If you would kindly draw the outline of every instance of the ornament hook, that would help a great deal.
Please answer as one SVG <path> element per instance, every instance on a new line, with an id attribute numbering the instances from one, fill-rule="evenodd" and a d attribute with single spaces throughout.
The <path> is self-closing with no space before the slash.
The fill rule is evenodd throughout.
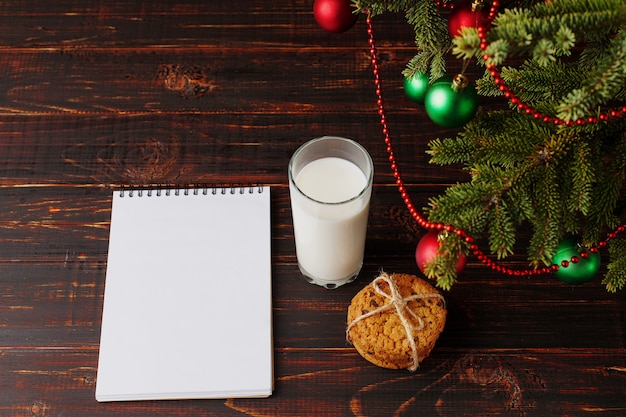
<path id="1" fill-rule="evenodd" d="M 465 88 L 469 85 L 469 79 L 463 74 L 456 74 L 453 79 L 452 88 L 455 92 L 459 92 Z"/>

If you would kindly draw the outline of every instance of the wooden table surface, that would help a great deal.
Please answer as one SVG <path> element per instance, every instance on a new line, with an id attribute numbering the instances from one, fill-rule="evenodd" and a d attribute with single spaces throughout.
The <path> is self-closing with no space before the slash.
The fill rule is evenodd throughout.
<path id="1" fill-rule="evenodd" d="M 364 16 L 353 29 L 339 36 L 318 28 L 312 17 L 312 0 L 52 1 L 7 0 L 0 3 L 0 232 L 0 416 L 376 416 L 626 416 L 626 294 L 608 294 L 598 280 L 579 286 L 564 285 L 551 276 L 520 278 L 498 275 L 471 258 L 459 282 L 445 294 L 449 311 L 447 325 L 434 350 L 416 372 L 383 370 L 368 363 L 345 341 L 346 310 L 352 296 L 381 270 L 419 274 L 412 255 L 423 230 L 411 219 L 394 185 L 378 117 Z M 100 404 L 94 398 L 113 186 L 124 184 L 189 183 L 236 184 L 253 182 L 272 186 L 272 254 L 276 390 L 270 399 L 155 401 Z M 372 153 L 376 171 L 364 268 L 358 281 L 334 291 L 310 285 L 299 277 L 295 256 L 286 170 L 290 154 L 305 140 L 324 135 L 340 135 L 358 140 Z M 401 72 L 414 51 L 412 30 L 399 15 L 388 15 L 374 19 L 389 124 L 400 168 L 416 206 L 422 207 L 449 184 L 468 179 L 462 169 L 430 166 L 425 152 L 427 141 L 456 134 L 433 125 L 421 109 L 404 97 Z M 507 260 L 511 266 L 525 267 L 523 255 Z M 450 58 L 450 71 L 460 70 L 462 63 Z M 503 105 L 494 99 L 482 105 Z"/>

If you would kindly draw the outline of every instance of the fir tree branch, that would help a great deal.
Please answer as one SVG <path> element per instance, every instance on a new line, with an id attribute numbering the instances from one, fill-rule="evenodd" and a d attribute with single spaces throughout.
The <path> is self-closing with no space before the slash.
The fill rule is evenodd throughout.
<path id="1" fill-rule="evenodd" d="M 562 97 L 582 83 L 584 76 L 576 63 L 564 63 L 559 61 L 543 66 L 532 60 L 528 60 L 518 67 L 503 67 L 500 74 L 511 90 L 515 91 L 520 100 L 532 106 L 545 114 L 556 114 L 555 108 L 557 103 Z"/>
<path id="2" fill-rule="evenodd" d="M 436 256 L 428 261 L 425 266 L 424 272 L 428 278 L 435 279 L 438 287 L 449 291 L 457 279 L 456 268 L 458 260 L 462 253 L 465 253 L 465 244 L 457 235 L 443 231 L 439 235 L 439 247 Z"/>
<path id="3" fill-rule="evenodd" d="M 571 181 L 571 190 L 569 194 L 566 198 L 567 210 L 573 218 L 577 212 L 587 216 L 592 205 L 592 193 L 594 185 L 596 181 L 596 173 L 597 168 L 596 163 L 600 156 L 596 153 L 592 152 L 590 144 L 582 140 L 576 141 L 571 153 L 573 157 L 568 170 Z"/>
<path id="4" fill-rule="evenodd" d="M 626 284 L 626 239 L 621 238 L 610 240 L 608 245 L 610 257 L 611 260 L 607 266 L 607 272 L 604 277 L 602 283 L 605 284 L 607 291 L 614 292 L 623 289 Z"/>
<path id="5" fill-rule="evenodd" d="M 431 80 L 435 80 L 445 74 L 445 57 L 451 46 L 451 39 L 448 33 L 447 21 L 441 14 L 432 0 L 400 0 L 390 1 L 352 0 L 358 12 L 364 12 L 369 11 L 372 17 L 387 12 L 404 12 L 407 23 L 412 26 L 415 34 L 415 43 L 418 52 L 410 61 L 403 72 L 404 76 L 408 78 L 419 72 L 430 74 Z"/>
<path id="6" fill-rule="evenodd" d="M 557 173 L 553 164 L 546 164 L 544 171 L 543 180 L 537 183 L 536 213 L 533 220 L 534 232 L 530 242 L 529 253 L 529 258 L 533 266 L 537 267 L 542 263 L 550 266 L 553 255 L 556 251 L 560 239 L 562 235 L 560 212 L 560 205 L 557 178 Z"/>
<path id="7" fill-rule="evenodd" d="M 437 79 L 445 74 L 445 56 L 451 47 L 451 41 L 448 31 L 446 21 L 439 12 L 435 4 L 430 0 L 417 1 L 411 8 L 406 9 L 406 17 L 408 24 L 412 25 L 415 33 L 415 43 L 419 52 L 412 60 L 413 73 L 405 73 L 404 76 L 411 76 L 417 71 L 430 74 L 431 80 Z"/>
<path id="8" fill-rule="evenodd" d="M 561 44 L 561 51 L 554 50 L 554 53 L 566 53 L 574 44 L 566 38 L 564 44 L 562 35 L 566 32 L 571 39 L 572 33 L 580 40 L 616 31 L 624 22 L 626 6 L 622 0 L 554 0 L 546 3 L 538 2 L 533 8 L 523 9 L 515 8 L 503 10 L 494 21 L 493 26 L 489 33 L 488 40 L 506 40 L 512 53 L 527 53 L 533 50 L 541 39 L 547 40 Z"/>
<path id="9" fill-rule="evenodd" d="M 626 31 L 621 30 L 611 43 L 610 53 L 604 55 L 603 59 L 597 63 L 596 69 L 587 73 L 588 77 L 580 88 L 572 90 L 558 107 L 558 117 L 566 121 L 579 119 L 589 114 L 600 105 L 605 104 L 626 86 Z"/>
<path id="10" fill-rule="evenodd" d="M 515 243 L 515 233 L 516 229 L 512 219 L 505 205 L 498 203 L 493 207 L 494 216 L 489 228 L 489 243 L 491 253 L 495 253 L 498 259 L 502 259 L 513 253 L 513 247 Z"/>
<path id="11" fill-rule="evenodd" d="M 444 140 L 438 138 L 433 140 L 428 143 L 428 150 L 425 152 L 431 156 L 430 163 L 441 165 L 449 165 L 462 163 L 471 160 L 473 152 L 473 148 L 470 143 L 461 136 L 454 138 L 448 138 Z"/>
<path id="12" fill-rule="evenodd" d="M 451 224 L 466 231 L 471 234 L 478 234 L 482 232 L 489 221 L 488 201 L 485 196 L 490 196 L 494 193 L 489 189 L 467 183 L 462 184 L 457 184 L 448 188 L 444 194 L 430 199 L 429 205 L 426 209 L 430 221 Z"/>

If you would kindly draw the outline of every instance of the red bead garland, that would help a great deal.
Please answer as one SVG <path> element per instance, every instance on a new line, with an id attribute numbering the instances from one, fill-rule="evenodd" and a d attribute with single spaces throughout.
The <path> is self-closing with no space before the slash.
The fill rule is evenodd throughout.
<path id="1" fill-rule="evenodd" d="M 448 1 L 437 0 L 433 0 L 433 2 L 436 6 L 447 9 L 452 10 L 455 8 L 456 4 Z"/>
<path id="2" fill-rule="evenodd" d="M 494 82 L 509 102 L 525 113 L 546 123 L 550 123 L 556 125 L 564 125 L 570 127 L 575 125 L 580 126 L 597 123 L 601 121 L 607 121 L 611 118 L 615 118 L 623 116 L 626 112 L 626 106 L 621 107 L 621 109 L 613 109 L 595 116 L 590 116 L 586 118 L 580 118 L 576 120 L 565 120 L 544 114 L 523 102 L 511 91 L 502 78 L 497 66 L 488 62 L 491 56 L 485 52 L 481 58 L 485 61 L 485 66 Z M 480 42 L 480 50 L 486 51 L 489 45 L 487 41 L 488 27 L 497 15 L 500 4 L 498 0 L 494 0 L 491 5 L 489 13 L 484 25 L 479 26 L 477 29 Z"/>
<path id="3" fill-rule="evenodd" d="M 580 260 L 575 255 L 569 261 L 563 261 L 560 265 L 554 264 L 550 266 L 540 268 L 519 270 L 504 266 L 491 260 L 477 245 L 474 238 L 462 229 L 457 229 L 454 225 L 430 222 L 423 217 L 415 207 L 402 178 L 397 162 L 391 138 L 385 110 L 376 44 L 372 22 L 371 15 L 367 12 L 367 32 L 369 36 L 370 53 L 379 116 L 389 161 L 397 187 L 402 199 L 410 214 L 421 227 L 430 230 L 444 230 L 450 233 L 454 233 L 467 243 L 472 254 L 484 265 L 499 273 L 515 276 L 528 276 L 546 274 L 557 271 L 561 267 L 567 267 L 570 263 L 576 263 Z M 599 242 L 597 246 L 589 248 L 590 253 L 597 253 L 599 248 L 605 248 L 609 239 L 615 238 L 617 234 L 626 231 L 626 225 L 621 225 L 613 232 L 609 233 L 607 239 Z M 492 6 L 486 22 L 491 22 L 497 13 L 498 4 L 496 0 Z M 533 110 L 528 106 L 524 105 L 522 107 L 528 114 L 529 110 L 538 118 L 544 116 Z M 582 258 L 587 258 L 589 252 L 584 251 L 578 255 Z M 511 92 L 508 98 L 516 98 Z M 522 104 L 517 98 L 518 107 Z M 501 80 L 499 85 L 505 85 Z M 626 113 L 626 105 L 623 112 Z"/>

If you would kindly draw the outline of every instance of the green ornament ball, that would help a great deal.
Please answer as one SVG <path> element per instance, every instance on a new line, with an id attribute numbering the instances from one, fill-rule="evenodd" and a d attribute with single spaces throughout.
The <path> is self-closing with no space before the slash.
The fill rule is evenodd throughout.
<path id="1" fill-rule="evenodd" d="M 409 99 L 420 104 L 424 104 L 425 97 L 429 86 L 429 78 L 428 74 L 417 72 L 413 76 L 404 78 L 404 87 L 405 93 Z"/>
<path id="2" fill-rule="evenodd" d="M 555 271 L 555 276 L 560 280 L 568 284 L 581 284 L 589 281 L 595 277 L 600 269 L 601 261 L 601 257 L 599 253 L 588 252 L 588 256 L 584 257 L 580 256 L 581 252 L 577 239 L 574 237 L 569 237 L 562 240 L 558 245 L 556 254 L 553 257 L 553 263 L 559 266 L 559 270 Z M 579 258 L 577 263 L 572 262 L 572 257 Z M 562 265 L 563 260 L 569 263 L 566 267 Z"/>
<path id="3" fill-rule="evenodd" d="M 445 76 L 435 81 L 428 89 L 424 102 L 426 113 L 433 122 L 445 128 L 457 128 L 463 126 L 473 118 L 478 108 L 478 96 L 475 87 L 465 80 L 464 85 L 458 85 L 456 81 L 458 75 L 455 77 Z"/>

